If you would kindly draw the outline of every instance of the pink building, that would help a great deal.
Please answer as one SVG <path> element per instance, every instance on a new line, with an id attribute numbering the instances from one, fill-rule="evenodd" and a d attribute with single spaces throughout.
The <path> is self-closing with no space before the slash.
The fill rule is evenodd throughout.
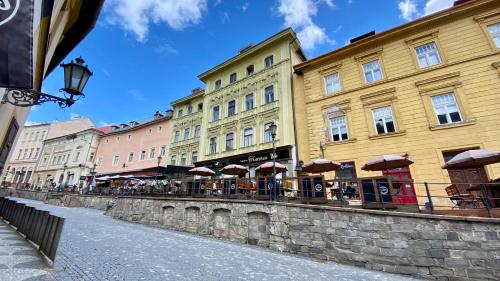
<path id="1" fill-rule="evenodd" d="M 96 155 L 96 167 L 95 172 L 99 175 L 114 175 L 118 174 L 123 175 L 150 175 L 155 173 L 158 166 L 158 156 L 163 164 L 166 160 L 166 154 L 168 150 L 170 127 L 172 115 L 172 111 L 170 110 L 164 113 L 158 112 L 151 118 L 121 124 L 112 127 L 100 140 Z"/>

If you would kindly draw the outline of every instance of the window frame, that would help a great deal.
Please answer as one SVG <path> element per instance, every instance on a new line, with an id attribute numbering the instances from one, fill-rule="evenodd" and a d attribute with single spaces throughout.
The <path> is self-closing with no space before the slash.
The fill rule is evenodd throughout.
<path id="1" fill-rule="evenodd" d="M 146 159 L 146 155 L 147 151 L 144 149 L 140 151 L 140 161 L 145 161 Z"/>
<path id="2" fill-rule="evenodd" d="M 174 142 L 179 142 L 180 136 L 180 130 L 176 130 L 174 134 Z"/>
<path id="3" fill-rule="evenodd" d="M 216 154 L 217 152 L 217 137 L 215 136 L 209 138 L 209 142 L 208 149 L 209 149 L 208 154 L 211 155 Z M 213 143 L 212 141 L 213 139 Z"/>
<path id="4" fill-rule="evenodd" d="M 201 134 L 201 125 L 196 125 L 195 127 L 194 134 L 194 138 L 199 138 Z"/>
<path id="5" fill-rule="evenodd" d="M 184 129 L 184 134 L 183 138 L 184 136 L 183 140 L 188 140 L 190 139 L 191 131 L 190 129 L 192 128 L 188 127 Z"/>
<path id="6" fill-rule="evenodd" d="M 238 81 L 237 76 L 237 72 L 234 72 L 230 74 L 229 80 L 229 84 L 232 84 Z"/>
<path id="7" fill-rule="evenodd" d="M 485 28 L 488 32 L 489 38 L 492 43 L 492 45 L 496 50 L 500 50 L 500 20 L 499 20 L 495 22 L 486 23 L 485 26 Z M 496 40 L 495 42 L 495 37 L 493 37 L 493 35 L 489 28 L 490 26 L 494 26 L 492 25 L 498 25 L 499 33 L 498 42 L 498 46 Z"/>
<path id="8" fill-rule="evenodd" d="M 432 42 L 428 42 L 421 44 L 419 44 L 413 48 L 415 57 L 416 60 L 420 69 L 425 69 L 437 66 L 442 64 L 443 62 L 441 58 L 441 56 L 437 43 L 434 41 L 430 41 Z M 420 59 L 417 50 L 418 49 L 428 45 L 433 45 L 435 49 L 436 55 L 437 53 L 438 62 L 434 64 L 428 64 L 426 66 L 422 66 L 420 62 Z M 428 54 L 426 52 L 425 56 L 427 64 L 428 63 Z"/>
<path id="9" fill-rule="evenodd" d="M 214 122 L 220 120 L 221 118 L 220 113 L 221 109 L 222 108 L 218 105 L 212 107 L 212 117 L 211 115 L 212 122 Z M 217 119 L 213 118 L 215 117 L 215 110 L 217 107 Z"/>
<path id="10" fill-rule="evenodd" d="M 236 104 L 236 100 L 234 99 L 227 102 L 227 117 L 235 116 L 237 113 Z M 232 108 L 233 111 L 231 115 L 230 109 Z M 231 102 L 233 105 L 231 108 Z"/>
<path id="11" fill-rule="evenodd" d="M 263 88 L 263 95 L 264 105 L 270 104 L 276 101 L 276 95 L 275 87 L 274 83 Z M 267 96 L 266 89 L 269 89 L 267 88 L 272 88 L 273 90 L 273 100 L 269 102 L 267 100 Z"/>
<path id="12" fill-rule="evenodd" d="M 119 165 L 120 157 L 120 155 L 119 154 L 115 154 L 112 159 L 112 166 L 114 166 Z"/>
<path id="13" fill-rule="evenodd" d="M 243 132 L 242 147 L 247 148 L 245 147 L 250 147 L 254 145 L 255 145 L 254 140 L 255 131 L 253 127 L 246 127 L 248 128 L 244 128 Z M 252 134 L 247 135 L 247 133 L 248 129 L 251 133 Z M 247 141 L 247 137 L 249 137 L 250 142 L 248 144 Z"/>
<path id="14" fill-rule="evenodd" d="M 196 162 L 198 162 L 198 151 L 193 151 L 191 154 L 191 163 L 194 164 Z"/>
<path id="15" fill-rule="evenodd" d="M 222 81 L 223 80 L 219 79 L 215 81 L 214 84 L 214 89 L 217 90 L 221 89 L 222 87 Z"/>
<path id="16" fill-rule="evenodd" d="M 274 64 L 274 55 L 272 54 L 264 58 L 264 68 L 267 69 L 273 66 Z M 268 66 L 267 62 L 269 58 L 271 61 L 271 62 Z"/>
<path id="17" fill-rule="evenodd" d="M 370 85 L 376 83 L 385 79 L 385 72 L 382 67 L 381 59 L 378 57 L 372 59 L 361 63 L 361 68 L 364 81 L 365 86 L 366 85 Z M 379 70 L 381 74 L 381 78 L 380 79 L 371 81 L 372 82 L 367 81 L 366 74 L 365 66 L 369 64 L 375 63 L 373 62 L 378 62 Z M 373 75 L 374 73 L 372 69 L 370 73 Z"/>
<path id="18" fill-rule="evenodd" d="M 155 147 L 151 147 L 149 153 L 149 159 L 154 159 L 156 154 L 156 149 Z"/>
<path id="19" fill-rule="evenodd" d="M 230 132 L 225 135 L 225 151 L 231 151 L 235 150 L 235 136 L 234 132 Z M 228 141 L 230 140 L 231 142 L 231 146 L 228 146 Z M 229 135 L 231 135 L 231 139 L 228 138 Z"/>
<path id="20" fill-rule="evenodd" d="M 341 77 L 339 70 L 323 74 L 323 76 L 324 90 L 326 95 L 332 95 L 337 93 L 342 92 L 342 88 Z M 328 88 L 327 77 L 335 75 L 336 73 L 337 77 L 338 85 L 338 90 L 330 92 L 328 92 Z"/>
<path id="21" fill-rule="evenodd" d="M 393 109 L 391 105 L 385 105 L 387 106 L 375 107 L 371 109 L 374 128 L 375 133 L 380 136 L 381 135 L 393 134 L 398 132 L 398 127 L 396 121 L 396 120 Z M 383 133 L 379 133 L 377 129 L 377 121 L 375 118 L 375 111 L 377 110 L 386 109 L 384 108 L 389 108 L 389 110 L 391 117 L 394 129 L 394 131 L 393 132 L 389 132 L 387 128 L 387 122 L 384 115 L 383 120 L 383 125 L 384 131 Z"/>
<path id="22" fill-rule="evenodd" d="M 463 114 L 461 113 L 459 104 L 457 100 L 456 95 L 452 92 L 450 93 L 446 93 L 434 95 L 430 96 L 431 102 L 436 120 L 438 126 L 447 126 L 456 124 L 460 124 L 464 122 Z M 457 108 L 457 112 L 459 116 L 460 120 L 460 121 L 453 122 L 451 119 L 450 113 L 448 109 L 446 104 L 444 107 L 446 113 L 445 115 L 447 123 L 442 124 L 439 119 L 436 108 L 436 105 L 434 101 L 434 98 L 441 96 L 447 96 L 445 95 L 450 95 L 453 99 L 455 107 Z"/>
<path id="23" fill-rule="evenodd" d="M 350 140 L 349 126 L 348 122 L 347 113 L 346 115 L 345 111 L 343 115 L 332 116 L 328 118 L 330 141 L 336 143 Z M 334 138 L 334 134 L 333 132 L 334 128 L 332 125 L 332 121 L 341 118 L 342 118 L 344 123 L 346 134 L 347 132 L 347 138 L 343 140 L 341 126 L 334 127 L 339 130 L 339 140 L 335 140 Z"/>
<path id="24" fill-rule="evenodd" d="M 251 110 L 255 108 L 255 95 L 252 91 L 252 93 L 250 93 L 246 95 L 245 96 L 244 106 L 244 110 L 247 111 Z M 248 97 L 250 97 L 251 95 L 251 103 L 252 107 L 249 108 L 248 105 Z"/>
<path id="25" fill-rule="evenodd" d="M 133 162 L 133 158 L 134 154 L 133 152 L 129 152 L 127 159 L 127 163 L 129 163 Z"/>
<path id="26" fill-rule="evenodd" d="M 250 76 L 254 74 L 255 72 L 255 65 L 253 64 L 249 65 L 246 68 L 246 76 Z M 249 72 L 249 69 L 251 69 L 251 72 Z"/>

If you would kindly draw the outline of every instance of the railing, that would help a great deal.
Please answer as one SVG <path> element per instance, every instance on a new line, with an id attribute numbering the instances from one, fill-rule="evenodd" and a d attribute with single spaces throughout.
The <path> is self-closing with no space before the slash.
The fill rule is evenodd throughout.
<path id="1" fill-rule="evenodd" d="M 0 216 L 26 238 L 38 246 L 38 250 L 41 252 L 53 262 L 55 258 L 64 223 L 64 218 L 52 215 L 47 211 L 39 210 L 33 207 L 2 197 L 0 197 Z"/>

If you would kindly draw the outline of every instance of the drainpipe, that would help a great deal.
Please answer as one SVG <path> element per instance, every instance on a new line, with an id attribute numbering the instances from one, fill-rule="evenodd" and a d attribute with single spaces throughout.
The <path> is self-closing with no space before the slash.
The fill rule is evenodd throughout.
<path id="1" fill-rule="evenodd" d="M 299 148 L 297 134 L 296 116 L 295 111 L 294 89 L 293 71 L 292 58 L 292 44 L 297 40 L 296 36 L 289 44 L 289 49 L 290 69 L 290 79 L 291 95 L 293 119 L 294 135 L 295 148 L 296 166 L 300 165 L 299 164 L 299 154 L 298 150 Z"/>

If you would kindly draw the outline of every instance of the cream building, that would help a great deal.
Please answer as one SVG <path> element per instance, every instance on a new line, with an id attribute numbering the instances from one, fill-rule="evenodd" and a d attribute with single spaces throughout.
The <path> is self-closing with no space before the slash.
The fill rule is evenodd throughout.
<path id="1" fill-rule="evenodd" d="M 3 184 L 19 187 L 31 183 L 33 174 L 40 155 L 43 144 L 43 142 L 47 137 L 50 125 L 46 123 L 30 126 L 26 126 L 21 130 L 19 139 L 16 144 L 10 159 L 4 172 L 4 176 L 2 178 Z"/>
<path id="2" fill-rule="evenodd" d="M 70 52 L 87 34 L 94 26 L 99 14 L 104 0 L 88 1 L 78 0 L 71 1 L 61 0 L 55 0 L 53 1 L 34 1 L 33 14 L 33 74 L 34 90 L 41 91 L 43 79 L 55 69 Z M 19 107 L 8 104 L 4 104 L 0 103 L 0 174 L 6 167 L 6 163 L 13 151 L 14 144 L 19 132 L 22 128 L 30 111 L 30 107 Z M 0 100 L 4 95 L 6 89 L 0 88 Z M 63 79 L 61 76 L 61 85 L 63 85 Z M 52 6 L 48 5 L 50 2 Z"/>
<path id="3" fill-rule="evenodd" d="M 170 144 L 169 153 L 167 159 L 167 164 L 173 165 L 186 166 L 192 165 L 199 160 L 200 150 L 200 139 L 202 128 L 204 93 L 204 89 L 197 88 L 192 91 L 191 95 L 177 100 L 171 103 L 174 111 L 173 120 L 173 124 L 170 135 Z"/>
<path id="4" fill-rule="evenodd" d="M 286 29 L 255 45 L 250 45 L 240 50 L 237 55 L 203 73 L 198 76 L 206 85 L 205 89 L 201 136 L 198 154 L 199 162 L 195 164 L 217 169 L 229 164 L 242 164 L 251 168 L 250 175 L 254 175 L 254 167 L 264 162 L 272 159 L 272 141 L 268 129 L 270 124 L 274 123 L 278 125 L 276 141 L 277 153 L 276 157 L 277 161 L 288 166 L 288 174 L 292 175 L 297 164 L 295 132 L 295 119 L 293 111 L 293 72 L 292 65 L 303 62 L 305 58 L 295 33 L 292 29 Z"/>
<path id="5" fill-rule="evenodd" d="M 88 129 L 78 132 L 45 140 L 40 159 L 33 177 L 33 185 L 44 189 L 49 188 L 52 183 L 63 186 L 74 185 L 82 187 L 83 181 L 79 177 L 89 175 L 94 163 L 99 140 L 104 133 L 94 128 L 88 128 Z"/>

